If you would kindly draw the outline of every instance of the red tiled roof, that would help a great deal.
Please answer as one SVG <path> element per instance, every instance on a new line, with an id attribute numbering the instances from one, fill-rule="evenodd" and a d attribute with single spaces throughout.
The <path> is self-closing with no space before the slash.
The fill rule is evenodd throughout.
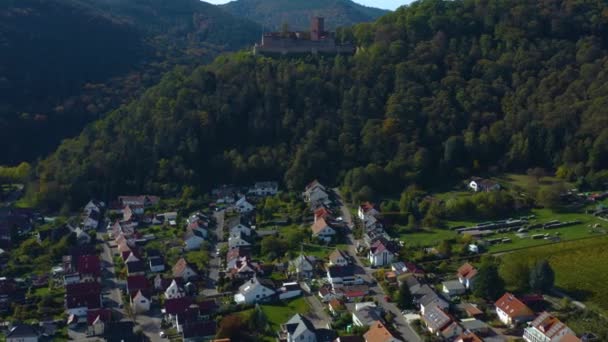
<path id="1" fill-rule="evenodd" d="M 135 276 L 129 276 L 127 279 L 127 287 L 129 294 L 133 295 L 137 293 L 137 291 L 142 290 L 147 290 L 150 286 L 149 282 L 144 275 L 137 275 Z"/>
<path id="2" fill-rule="evenodd" d="M 507 292 L 497 301 L 496 300 L 495 306 L 504 312 L 510 317 L 513 318 L 531 316 L 535 313 L 512 294 Z"/>
<path id="3" fill-rule="evenodd" d="M 96 255 L 84 255 L 78 257 L 77 265 L 77 269 L 78 273 L 83 274 L 90 274 L 98 278 L 101 274 L 100 258 Z"/>
<path id="4" fill-rule="evenodd" d="M 108 322 L 112 320 L 112 311 L 109 309 L 97 309 L 95 310 L 89 310 L 87 313 L 87 322 L 89 326 L 93 324 L 98 317 L 99 317 L 102 322 Z"/>
<path id="5" fill-rule="evenodd" d="M 389 341 L 395 338 L 382 323 L 376 320 L 370 327 L 368 331 L 364 335 L 365 341 L 382 342 Z"/>
<path id="6" fill-rule="evenodd" d="M 477 270 L 474 266 L 469 263 L 466 263 L 460 267 L 457 272 L 458 277 L 467 279 L 471 279 L 476 276 L 477 272 Z"/>
<path id="7" fill-rule="evenodd" d="M 66 295 L 72 296 L 95 294 L 99 295 L 101 292 L 101 287 L 99 283 L 95 282 L 89 282 L 85 283 L 81 283 L 71 284 L 66 285 Z"/>
<path id="8" fill-rule="evenodd" d="M 89 309 L 96 309 L 101 307 L 101 299 L 100 294 L 86 294 L 84 295 L 66 295 L 66 307 L 69 309 L 82 307 L 86 307 Z"/>
<path id="9" fill-rule="evenodd" d="M 188 307 L 194 303 L 194 300 L 190 297 L 184 297 L 180 298 L 170 299 L 165 300 L 165 310 L 167 314 L 173 314 L 171 315 L 179 314 L 183 314 L 188 308 Z"/>
<path id="10" fill-rule="evenodd" d="M 324 218 L 319 218 L 312 226 L 311 228 L 313 232 L 313 235 L 319 234 L 324 228 L 329 226 L 325 220 Z"/>

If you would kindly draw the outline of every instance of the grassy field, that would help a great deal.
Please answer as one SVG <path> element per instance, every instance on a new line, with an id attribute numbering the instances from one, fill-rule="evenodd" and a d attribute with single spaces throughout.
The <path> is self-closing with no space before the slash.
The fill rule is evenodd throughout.
<path id="1" fill-rule="evenodd" d="M 445 229 L 426 229 L 424 230 L 414 231 L 410 232 L 406 232 L 399 235 L 399 239 L 404 242 L 409 246 L 416 246 L 425 247 L 434 246 L 438 245 L 441 241 L 448 239 L 453 239 L 457 237 L 457 233 L 451 230 Z"/>
<path id="2" fill-rule="evenodd" d="M 608 312 L 608 265 L 608 235 L 592 239 L 567 242 L 523 250 L 503 255 L 503 260 L 507 262 L 518 259 L 522 259 L 531 262 L 543 258 L 548 259 L 556 274 L 556 286 L 563 290 L 576 299 L 584 302 L 592 307 L 596 307 L 604 312 Z"/>
<path id="3" fill-rule="evenodd" d="M 271 331 L 279 331 L 280 325 L 286 323 L 293 315 L 297 313 L 302 314 L 306 314 L 310 311 L 310 307 L 304 298 L 301 297 L 282 305 L 260 305 L 261 309 L 266 316 L 270 325 Z"/>

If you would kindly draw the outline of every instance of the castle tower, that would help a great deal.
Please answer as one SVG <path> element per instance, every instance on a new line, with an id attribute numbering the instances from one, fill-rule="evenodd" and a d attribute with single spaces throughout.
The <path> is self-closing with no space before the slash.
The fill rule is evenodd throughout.
<path id="1" fill-rule="evenodd" d="M 311 40 L 316 41 L 320 40 L 324 33 L 324 18 L 322 17 L 313 17 L 312 19 L 311 26 L 311 30 L 310 34 L 311 36 Z"/>

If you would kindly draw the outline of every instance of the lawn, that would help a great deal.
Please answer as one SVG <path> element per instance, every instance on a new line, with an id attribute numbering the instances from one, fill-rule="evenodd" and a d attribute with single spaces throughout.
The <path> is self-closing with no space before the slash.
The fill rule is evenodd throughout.
<path id="1" fill-rule="evenodd" d="M 260 305 L 262 311 L 266 316 L 270 325 L 271 331 L 279 331 L 280 325 L 286 323 L 293 315 L 297 313 L 305 315 L 310 311 L 309 305 L 303 297 L 301 297 L 296 299 L 285 304 L 277 305 Z"/>
<path id="2" fill-rule="evenodd" d="M 523 250 L 503 255 L 503 260 L 507 262 L 511 260 L 521 259 L 531 262 L 543 258 L 548 259 L 556 274 L 556 286 L 569 294 L 576 299 L 582 301 L 591 306 L 601 309 L 604 313 L 608 312 L 608 247 L 608 236 L 604 236 L 591 239 L 567 242 Z"/>
<path id="3" fill-rule="evenodd" d="M 539 188 L 550 186 L 559 183 L 565 183 L 566 187 L 573 188 L 574 186 L 573 184 L 565 182 L 557 177 L 549 176 L 542 177 L 539 182 L 532 176 L 525 174 L 506 174 L 495 179 L 508 188 L 509 184 L 510 185 L 518 189 L 524 190 L 529 188 L 530 186 L 534 186 L 538 185 Z"/>
<path id="4" fill-rule="evenodd" d="M 442 241 L 456 238 L 459 235 L 454 231 L 446 229 L 429 229 L 431 228 L 422 230 L 405 232 L 399 235 L 399 240 L 403 241 L 409 246 L 416 246 L 425 247 L 436 246 Z"/>

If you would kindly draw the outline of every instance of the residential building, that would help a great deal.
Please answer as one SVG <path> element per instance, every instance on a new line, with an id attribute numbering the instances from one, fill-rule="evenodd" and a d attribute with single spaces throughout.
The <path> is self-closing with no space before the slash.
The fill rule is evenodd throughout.
<path id="1" fill-rule="evenodd" d="M 136 294 L 132 295 L 131 296 L 131 305 L 135 314 L 148 312 L 150 309 L 151 301 L 150 296 L 145 294 L 140 289 Z"/>
<path id="2" fill-rule="evenodd" d="M 363 202 L 358 208 L 358 210 L 357 215 L 359 219 L 363 221 L 364 220 L 369 216 L 374 217 L 378 216 L 380 212 L 375 208 L 375 205 L 369 202 Z"/>
<path id="3" fill-rule="evenodd" d="M 336 234 L 336 230 L 331 227 L 326 221 L 325 219 L 321 218 L 312 224 L 311 228 L 313 237 L 318 238 L 326 242 L 330 242 Z"/>
<path id="4" fill-rule="evenodd" d="M 279 333 L 279 340 L 287 342 L 317 342 L 316 330 L 312 323 L 306 318 L 300 314 L 296 314 L 289 319 L 286 323 L 281 326 L 281 330 Z"/>
<path id="5" fill-rule="evenodd" d="M 507 292 L 500 299 L 495 302 L 496 312 L 501 322 L 507 325 L 513 325 L 530 321 L 534 318 L 534 312 L 512 294 Z"/>
<path id="6" fill-rule="evenodd" d="M 400 342 L 400 340 L 394 337 L 390 332 L 384 325 L 382 322 L 378 321 L 372 324 L 369 329 L 364 335 L 365 342 Z"/>
<path id="7" fill-rule="evenodd" d="M 438 307 L 443 310 L 447 310 L 450 306 L 449 302 L 437 293 L 433 291 L 422 296 L 419 301 L 420 311 L 423 316 L 428 308 L 433 308 Z"/>
<path id="8" fill-rule="evenodd" d="M 315 269 L 315 266 L 317 262 L 315 258 L 311 257 L 302 254 L 295 259 L 289 262 L 290 268 L 290 272 L 295 275 L 299 278 L 304 278 L 309 279 L 313 277 Z"/>
<path id="9" fill-rule="evenodd" d="M 187 230 L 184 235 L 183 238 L 185 246 L 185 249 L 189 251 L 196 250 L 200 250 L 201 247 L 205 239 L 201 233 L 195 230 Z"/>
<path id="10" fill-rule="evenodd" d="M 147 280 L 145 276 L 141 275 L 138 275 L 134 276 L 128 276 L 127 279 L 127 293 L 131 295 L 135 295 L 138 292 L 144 290 L 142 291 L 147 291 L 150 289 L 150 285 L 148 280 Z"/>
<path id="11" fill-rule="evenodd" d="M 372 302 L 368 302 L 364 303 L 358 303 L 355 305 L 355 309 L 352 313 L 352 319 L 354 326 L 365 327 L 373 325 L 377 321 L 383 322 L 381 316 L 381 312 L 377 306 Z"/>
<path id="12" fill-rule="evenodd" d="M 251 203 L 247 201 L 246 197 L 242 196 L 235 204 L 234 207 L 237 212 L 242 213 L 248 213 L 254 210 L 255 208 Z"/>
<path id="13" fill-rule="evenodd" d="M 471 289 L 474 284 L 475 277 L 477 276 L 477 270 L 474 266 L 469 263 L 465 263 L 460 267 L 459 268 L 457 272 L 458 280 L 459 280 L 461 284 L 463 284 L 466 289 Z"/>
<path id="14" fill-rule="evenodd" d="M 77 262 L 76 270 L 80 275 L 80 281 L 87 282 L 100 281 L 101 271 L 100 258 L 96 255 L 82 255 L 78 257 Z"/>
<path id="15" fill-rule="evenodd" d="M 329 256 L 329 265 L 334 266 L 346 266 L 350 264 L 351 263 L 351 259 L 347 252 L 335 248 Z"/>
<path id="16" fill-rule="evenodd" d="M 565 324 L 558 319 L 547 312 L 543 312 L 535 319 L 534 319 L 524 331 L 523 339 L 528 342 L 563 342 L 565 338 L 572 339 L 572 335 L 576 334 Z"/>
<path id="17" fill-rule="evenodd" d="M 185 292 L 183 288 L 179 285 L 175 279 L 173 279 L 171 283 L 166 289 L 164 293 L 166 299 L 172 299 L 181 298 L 185 296 Z"/>
<path id="18" fill-rule="evenodd" d="M 277 194 L 278 192 L 278 183 L 276 182 L 271 181 L 267 181 L 265 182 L 256 182 L 253 187 L 251 187 L 248 191 L 249 194 L 257 196 L 272 196 Z"/>
<path id="19" fill-rule="evenodd" d="M 302 290 L 300 286 L 297 282 L 290 282 L 286 283 L 282 283 L 284 284 L 278 289 L 277 293 L 280 300 L 286 300 L 298 297 L 302 295 Z"/>
<path id="20" fill-rule="evenodd" d="M 106 323 L 112 321 L 112 311 L 109 309 L 98 309 L 96 310 L 89 310 L 87 313 L 87 334 L 91 336 L 99 336 L 104 335 Z"/>
<path id="21" fill-rule="evenodd" d="M 464 285 L 458 280 L 451 280 L 449 281 L 444 281 L 442 284 L 442 290 L 448 297 L 458 296 L 462 295 L 466 293 L 466 289 Z"/>
<path id="22" fill-rule="evenodd" d="M 454 341 L 455 342 L 483 342 L 483 339 L 478 336 L 474 333 L 467 331 L 465 331 L 459 335 Z"/>
<path id="23" fill-rule="evenodd" d="M 426 309 L 422 316 L 422 320 L 428 329 L 430 333 L 436 334 L 440 332 L 445 328 L 452 323 L 452 318 L 441 308 L 437 306 L 433 306 Z"/>
<path id="24" fill-rule="evenodd" d="M 251 243 L 247 241 L 242 233 L 237 233 L 239 234 L 232 234 L 229 236 L 228 243 L 229 248 L 231 249 L 239 247 L 247 247 L 251 246 Z"/>
<path id="25" fill-rule="evenodd" d="M 28 324 L 17 324 L 10 329 L 6 334 L 6 342 L 38 342 L 39 338 L 39 334 L 38 330 L 34 327 Z"/>
<path id="26" fill-rule="evenodd" d="M 321 184 L 316 180 L 306 186 L 305 190 L 303 194 L 304 200 L 309 203 L 318 202 L 325 202 L 329 201 L 329 197 L 328 190 Z"/>
<path id="27" fill-rule="evenodd" d="M 73 315 L 79 317 L 86 317 L 88 310 L 97 309 L 101 308 L 101 287 L 99 283 L 93 282 L 89 282 L 87 283 L 79 283 L 66 285 L 66 293 L 65 298 L 68 315 Z"/>
<path id="28" fill-rule="evenodd" d="M 180 258 L 173 267 L 172 272 L 174 278 L 181 278 L 185 281 L 189 281 L 199 276 L 192 266 L 190 266 L 184 258 Z"/>
<path id="29" fill-rule="evenodd" d="M 149 267 L 151 272 L 156 273 L 164 272 L 165 270 L 165 264 L 164 259 L 160 256 L 152 256 L 154 257 L 149 257 L 148 262 L 149 260 Z"/>
<path id="30" fill-rule="evenodd" d="M 486 192 L 497 191 L 501 189 L 501 188 L 500 184 L 494 181 L 477 177 L 473 177 L 469 183 L 468 186 L 470 189 L 476 192 Z"/>
<path id="31" fill-rule="evenodd" d="M 267 301 L 273 297 L 276 293 L 273 283 L 269 280 L 263 279 L 259 279 L 256 277 L 246 282 L 240 286 L 238 292 L 234 296 L 234 301 L 238 304 L 252 304 Z"/>
<path id="32" fill-rule="evenodd" d="M 327 269 L 327 280 L 334 288 L 338 285 L 359 285 L 364 283 L 363 279 L 357 274 L 355 268 L 351 265 L 346 266 L 329 266 Z"/>
<path id="33" fill-rule="evenodd" d="M 392 261 L 395 254 L 398 251 L 394 245 L 388 241 L 381 239 L 379 239 L 371 245 L 369 250 L 368 259 L 372 267 L 380 267 L 389 265 Z"/>

